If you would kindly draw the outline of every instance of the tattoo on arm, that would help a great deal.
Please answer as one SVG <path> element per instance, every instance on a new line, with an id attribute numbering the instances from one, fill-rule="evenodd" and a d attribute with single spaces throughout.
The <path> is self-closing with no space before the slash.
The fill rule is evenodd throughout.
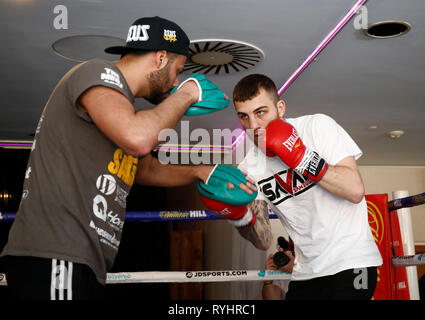
<path id="1" fill-rule="evenodd" d="M 256 217 L 256 221 L 253 227 L 249 229 L 238 229 L 241 236 L 250 241 L 253 245 L 259 249 L 266 250 L 270 247 L 273 237 L 271 230 L 270 220 L 269 222 L 268 207 L 266 201 L 262 200 L 255 200 L 248 205 L 252 212 Z"/>

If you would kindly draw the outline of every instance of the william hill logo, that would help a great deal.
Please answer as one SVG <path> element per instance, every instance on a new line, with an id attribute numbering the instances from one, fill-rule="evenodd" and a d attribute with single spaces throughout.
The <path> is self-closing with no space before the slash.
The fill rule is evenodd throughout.
<path id="1" fill-rule="evenodd" d="M 164 29 L 164 33 L 163 38 L 167 41 L 173 42 L 177 41 L 176 32 L 177 31 L 169 30 Z"/>

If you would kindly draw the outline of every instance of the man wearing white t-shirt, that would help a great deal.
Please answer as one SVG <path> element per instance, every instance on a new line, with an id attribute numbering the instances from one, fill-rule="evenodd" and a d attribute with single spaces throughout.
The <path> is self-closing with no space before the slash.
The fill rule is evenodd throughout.
<path id="1" fill-rule="evenodd" d="M 377 278 L 376 267 L 382 264 L 382 259 L 369 227 L 366 202 L 364 196 L 364 185 L 357 166 L 356 161 L 363 153 L 343 128 L 328 116 L 321 114 L 309 115 L 296 118 L 284 119 L 286 103 L 278 98 L 276 87 L 272 80 L 263 75 L 254 74 L 241 79 L 233 91 L 233 100 L 240 122 L 256 146 L 249 151 L 239 167 L 257 182 L 260 191 L 257 198 L 248 205 L 248 210 L 256 216 L 256 222 L 251 228 L 238 228 L 241 235 L 253 243 L 256 247 L 264 250 L 270 246 L 272 237 L 268 215 L 268 206 L 277 215 L 294 243 L 295 249 L 295 262 L 286 299 L 371 299 L 375 290 Z M 259 151 L 264 144 L 263 152 Z"/>

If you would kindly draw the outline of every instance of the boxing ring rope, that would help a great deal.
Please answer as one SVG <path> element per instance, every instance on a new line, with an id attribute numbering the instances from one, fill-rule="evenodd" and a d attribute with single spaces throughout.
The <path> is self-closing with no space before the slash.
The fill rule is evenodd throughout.
<path id="1" fill-rule="evenodd" d="M 222 220 L 227 220 L 219 216 L 212 211 L 208 210 L 188 210 L 186 211 L 130 211 L 126 212 L 125 221 L 128 222 L 142 222 L 165 221 L 183 221 Z M 412 207 L 425 204 L 425 193 L 415 195 L 393 200 L 388 202 L 388 210 L 391 212 L 399 209 Z M 17 212 L 0 212 L 0 222 L 12 222 L 15 218 Z M 276 219 L 277 217 L 273 212 L 269 210 L 269 218 Z"/>
<path id="2" fill-rule="evenodd" d="M 185 211 L 127 211 L 125 217 L 125 222 L 142 222 L 175 221 L 194 221 L 217 220 L 228 220 L 224 218 L 219 216 L 215 212 L 208 210 L 187 210 Z M 16 216 L 16 212 L 0 212 L 0 222 L 12 222 Z M 274 219 L 278 217 L 269 210 L 269 218 Z"/>
<path id="3" fill-rule="evenodd" d="M 398 209 L 411 207 L 423 204 L 425 204 L 425 193 L 421 193 L 413 196 L 409 196 L 404 198 L 396 199 L 388 202 L 388 210 L 391 211 L 398 210 Z"/>
<path id="4" fill-rule="evenodd" d="M 211 282 L 245 281 L 283 280 L 291 280 L 291 274 L 286 272 L 270 270 L 218 270 L 216 271 L 170 271 L 172 272 L 163 271 L 131 272 L 107 273 L 106 284 L 124 284 L 147 283 L 188 283 Z M 0 273 L 0 286 L 7 286 L 7 281 L 5 273 Z"/>
<path id="5" fill-rule="evenodd" d="M 392 258 L 392 265 L 396 267 L 404 267 L 421 265 L 425 265 L 425 253 L 421 253 L 423 254 L 410 255 L 406 256 L 397 256 Z"/>

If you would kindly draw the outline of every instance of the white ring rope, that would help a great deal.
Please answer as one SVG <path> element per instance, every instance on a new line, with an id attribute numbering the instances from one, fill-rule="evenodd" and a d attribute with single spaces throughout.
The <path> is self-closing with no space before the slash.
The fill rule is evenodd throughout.
<path id="1" fill-rule="evenodd" d="M 138 272 L 131 272 L 107 273 L 106 284 L 143 283 L 186 283 L 209 282 L 245 281 L 283 280 L 291 280 L 291 274 L 285 272 L 270 270 L 219 270 L 215 271 L 186 271 L 164 272 L 160 271 Z M 399 256 L 391 258 L 393 267 L 403 267 L 421 265 L 425 265 L 425 253 L 407 256 Z M 6 276 L 4 273 L 0 273 L 0 286 L 7 286 Z"/>
<path id="2" fill-rule="evenodd" d="M 131 272 L 109 273 L 107 275 L 106 284 L 151 283 L 183 283 L 206 282 L 246 281 L 280 280 L 291 280 L 291 274 L 285 272 L 270 270 L 219 270 L 217 271 L 188 271 L 166 272 L 155 271 L 147 272 Z M 5 273 L 0 273 L 0 286 L 6 286 L 7 284 Z"/>
<path id="3" fill-rule="evenodd" d="M 392 260 L 392 265 L 395 267 L 404 267 L 420 265 L 425 265 L 425 253 L 421 253 L 423 254 L 410 255 L 406 256 L 401 256 L 393 257 Z"/>

